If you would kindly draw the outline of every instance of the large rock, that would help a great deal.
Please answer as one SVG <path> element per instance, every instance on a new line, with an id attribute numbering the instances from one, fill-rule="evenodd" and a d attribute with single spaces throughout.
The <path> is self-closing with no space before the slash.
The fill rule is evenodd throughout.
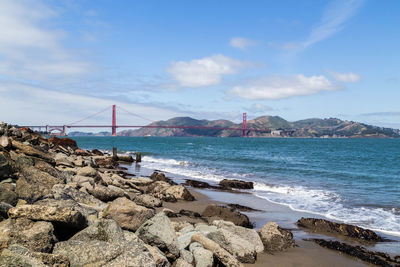
<path id="1" fill-rule="evenodd" d="M 41 151 L 37 149 L 30 145 L 26 145 L 20 142 L 14 140 L 12 143 L 13 147 L 17 149 L 24 154 L 30 156 L 34 157 L 39 158 L 53 165 L 55 164 L 55 161 L 52 156 L 47 153 Z"/>
<path id="2" fill-rule="evenodd" d="M 234 180 L 224 179 L 223 180 L 219 182 L 219 185 L 226 188 L 246 189 L 253 189 L 254 187 L 253 182 L 249 182 L 233 179 Z"/>
<path id="3" fill-rule="evenodd" d="M 68 185 L 56 185 L 52 187 L 51 193 L 54 199 L 59 200 L 72 199 L 78 203 L 87 205 L 97 210 L 102 210 L 107 206 L 105 203 L 101 201 L 89 194 L 78 190 Z"/>
<path id="4" fill-rule="evenodd" d="M 213 254 L 210 250 L 205 249 L 202 247 L 194 247 L 191 251 L 194 257 L 195 265 L 197 267 L 212 267 L 214 263 Z"/>
<path id="5" fill-rule="evenodd" d="M 72 266 L 109 266 L 156 267 L 153 257 L 145 246 L 143 242 L 132 233 L 126 235 L 115 221 L 111 220 L 100 220 L 73 236 L 70 240 L 57 243 L 53 250 L 53 254 L 66 256 L 70 261 Z"/>
<path id="6" fill-rule="evenodd" d="M 15 206 L 17 202 L 17 194 L 14 192 L 13 187 L 11 184 L 0 184 L 0 202 L 8 203 L 9 204 Z"/>
<path id="7" fill-rule="evenodd" d="M 328 240 L 320 239 L 309 239 L 306 241 L 312 241 L 323 247 L 338 251 L 348 255 L 362 260 L 373 264 L 379 266 L 400 266 L 400 257 L 396 256 L 393 258 L 389 255 L 385 253 L 375 251 L 371 251 L 361 246 L 355 246 L 337 241 Z"/>
<path id="8" fill-rule="evenodd" d="M 293 238 L 293 234 L 288 230 L 280 228 L 277 223 L 273 222 L 269 222 L 262 227 L 259 231 L 259 234 L 264 245 L 266 252 L 272 252 L 280 251 L 296 246 Z"/>
<path id="9" fill-rule="evenodd" d="M 143 194 L 135 197 L 133 201 L 138 204 L 146 207 L 149 208 L 161 207 L 162 205 L 162 201 L 148 194 Z"/>
<path id="10" fill-rule="evenodd" d="M 5 179 L 9 177 L 13 172 L 11 166 L 4 153 L 5 152 L 0 152 L 0 181 Z"/>
<path id="11" fill-rule="evenodd" d="M 0 222 L 0 243 L 3 248 L 9 246 L 13 244 L 19 244 L 24 246 L 34 251 L 41 252 L 51 252 L 53 246 L 56 241 L 53 225 L 49 222 L 41 221 L 37 222 L 24 218 L 20 218 L 18 219 L 10 219 Z"/>
<path id="12" fill-rule="evenodd" d="M 194 197 L 184 186 L 180 185 L 173 185 L 162 192 L 167 195 L 172 195 L 175 199 L 179 200 L 194 201 L 195 199 Z"/>
<path id="13" fill-rule="evenodd" d="M 55 148 L 60 147 L 67 148 L 69 147 L 74 150 L 78 148 L 77 144 L 75 140 L 68 138 L 64 138 L 52 137 L 48 139 L 48 142 L 54 146 Z"/>
<path id="14" fill-rule="evenodd" d="M 47 221 L 55 223 L 69 227 L 79 229 L 86 227 L 87 223 L 85 219 L 81 213 L 75 209 L 67 208 L 53 207 L 37 205 L 20 205 L 16 207 L 9 210 L 9 218 L 26 218 L 31 220 L 40 221 Z"/>
<path id="15" fill-rule="evenodd" d="M 14 244 L 8 248 L 3 250 L 0 256 L 0 266 L 13 266 L 18 267 L 23 266 L 42 267 L 49 266 L 66 267 L 70 266 L 68 259 L 66 257 L 50 254 L 48 253 L 34 252 L 20 245 Z"/>
<path id="16" fill-rule="evenodd" d="M 72 199 L 59 199 L 45 198 L 47 199 L 42 199 L 34 203 L 35 205 L 39 205 L 49 207 L 64 208 L 68 208 L 76 210 L 80 212 L 85 218 L 88 223 L 88 224 L 92 224 L 93 221 L 97 220 L 98 216 L 98 210 L 94 209 L 93 207 L 83 204 L 79 203 Z"/>
<path id="17" fill-rule="evenodd" d="M 91 194 L 98 199 L 100 199 L 102 201 L 107 202 L 112 201 L 120 197 L 124 197 L 124 190 L 117 187 L 111 185 L 109 186 L 105 186 L 97 184 L 92 191 Z"/>
<path id="18" fill-rule="evenodd" d="M 162 251 L 166 254 L 168 258 L 172 259 L 176 259 L 179 255 L 179 251 L 177 237 L 173 227 L 168 217 L 161 211 L 152 218 L 141 225 L 136 232 L 137 236 L 143 240 L 147 244 L 158 247 Z"/>
<path id="19" fill-rule="evenodd" d="M 195 233 L 192 237 L 192 241 L 200 243 L 204 248 L 212 252 L 224 266 L 231 267 L 243 267 L 245 266 L 241 263 L 233 256 L 227 251 L 224 249 L 217 243 L 201 234 L 197 233 Z"/>
<path id="20" fill-rule="evenodd" d="M 55 157 L 55 161 L 57 166 L 62 166 L 69 167 L 73 168 L 75 164 L 74 163 L 72 159 L 66 155 L 62 153 L 57 153 Z"/>
<path id="21" fill-rule="evenodd" d="M 347 224 L 337 223 L 322 219 L 308 218 L 302 218 L 297 222 L 297 226 L 305 228 L 313 232 L 322 233 L 327 233 L 336 234 L 348 237 L 362 240 L 378 242 L 383 241 L 383 238 L 375 233 L 373 231 L 356 226 Z"/>
<path id="22" fill-rule="evenodd" d="M 5 148 L 3 149 L 9 150 L 11 147 L 11 143 L 10 139 L 6 136 L 0 136 L 0 147 Z"/>
<path id="23" fill-rule="evenodd" d="M 254 245 L 247 241 L 248 240 L 243 239 L 236 235 L 224 229 L 218 229 L 217 231 L 213 231 L 207 234 L 207 237 L 217 243 L 223 248 L 234 256 L 238 260 L 243 263 L 253 263 L 256 261 L 257 253 L 255 250 Z"/>
<path id="24" fill-rule="evenodd" d="M 36 159 L 34 163 L 35 168 L 43 172 L 45 172 L 51 175 L 52 176 L 57 178 L 63 183 L 65 182 L 66 178 L 65 174 L 60 171 L 54 167 L 50 164 L 44 161 Z"/>
<path id="25" fill-rule="evenodd" d="M 20 170 L 21 175 L 17 181 L 16 186 L 16 192 L 20 198 L 24 199 L 30 202 L 33 202 L 49 194 L 51 190 L 54 185 L 64 183 L 63 180 L 55 177 L 46 172 L 39 170 L 34 167 L 25 167 Z"/>
<path id="26" fill-rule="evenodd" d="M 193 267 L 193 265 L 189 263 L 182 258 L 180 258 L 175 261 L 173 266 L 176 267 Z"/>
<path id="27" fill-rule="evenodd" d="M 95 162 L 99 167 L 104 168 L 111 169 L 116 167 L 117 165 L 118 167 L 118 163 L 115 158 L 106 156 L 101 156 L 103 157 L 94 158 Z"/>
<path id="28" fill-rule="evenodd" d="M 149 251 L 151 255 L 152 255 L 156 265 L 156 267 L 170 267 L 171 265 L 163 252 L 160 251 L 157 247 L 146 244 L 145 245 L 145 246 Z"/>
<path id="29" fill-rule="evenodd" d="M 254 251 L 258 253 L 260 253 L 264 250 L 264 246 L 260 237 L 257 232 L 253 229 L 245 228 L 246 227 L 236 226 L 234 223 L 220 220 L 213 221 L 213 225 L 228 231 L 233 234 L 236 235 L 250 243 L 253 247 Z"/>
<path id="30" fill-rule="evenodd" d="M 124 197 L 120 197 L 109 204 L 109 205 L 105 210 L 103 214 L 104 218 L 111 218 L 117 221 L 123 229 L 131 230 L 132 231 L 136 231 L 143 223 L 149 219 L 154 216 L 154 211 L 138 205 L 132 201 Z"/>
<path id="31" fill-rule="evenodd" d="M 249 218 L 245 215 L 231 208 L 229 208 L 222 206 L 212 205 L 208 205 L 204 211 L 203 210 L 202 216 L 205 217 L 209 218 L 209 221 L 219 220 L 230 221 L 234 223 L 235 225 L 242 226 L 248 228 L 253 228 L 253 226 L 250 222 Z"/>
<path id="32" fill-rule="evenodd" d="M 77 174 L 77 175 L 84 176 L 93 177 L 97 177 L 98 175 L 98 174 L 97 170 L 89 166 L 85 166 L 87 167 L 80 168 L 78 169 Z"/>

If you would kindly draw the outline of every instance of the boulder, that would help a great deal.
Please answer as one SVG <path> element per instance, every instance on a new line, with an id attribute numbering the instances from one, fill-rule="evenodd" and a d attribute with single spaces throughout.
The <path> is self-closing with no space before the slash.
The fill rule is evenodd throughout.
<path id="1" fill-rule="evenodd" d="M 248 228 L 253 228 L 253 226 L 250 222 L 249 218 L 245 215 L 239 212 L 234 210 L 234 209 L 222 206 L 212 205 L 208 205 L 205 209 L 202 214 L 203 217 L 205 217 L 209 218 L 210 223 L 211 222 L 215 220 L 219 220 L 230 221 L 234 223 L 236 225 Z"/>
<path id="2" fill-rule="evenodd" d="M 146 190 L 146 193 L 150 193 L 155 197 L 167 202 L 176 202 L 177 200 L 173 195 L 165 193 L 165 192 L 171 185 L 166 182 L 162 181 L 156 181 L 148 186 Z"/>
<path id="3" fill-rule="evenodd" d="M 128 230 L 135 231 L 146 221 L 154 216 L 154 211 L 138 205 L 132 201 L 124 197 L 120 197 L 122 198 L 118 198 L 109 204 L 107 208 L 104 210 L 103 215 L 104 218 L 110 218 L 116 220 L 122 228 Z"/>
<path id="4" fill-rule="evenodd" d="M 39 170 L 43 172 L 47 173 L 54 177 L 58 178 L 62 183 L 64 183 L 67 177 L 64 173 L 54 167 L 50 164 L 44 161 L 37 159 L 35 159 L 34 162 L 34 167 Z"/>
<path id="5" fill-rule="evenodd" d="M 171 179 L 166 177 L 164 173 L 158 172 L 153 172 L 153 174 L 149 177 L 154 181 L 163 181 L 169 183 L 171 185 L 176 185 L 176 183 Z"/>
<path id="6" fill-rule="evenodd" d="M 91 177 L 97 177 L 98 175 L 98 174 L 97 170 L 89 166 L 84 167 L 80 168 L 79 168 L 77 172 L 77 175 Z"/>
<path id="7" fill-rule="evenodd" d="M 308 218 L 302 218 L 297 221 L 297 225 L 313 232 L 320 233 L 325 233 L 337 234 L 343 236 L 361 240 L 377 242 L 383 241 L 382 237 L 378 235 L 373 231 L 356 226 L 342 223 L 337 223 L 322 219 Z"/>
<path id="8" fill-rule="evenodd" d="M 132 233 L 126 234 L 114 220 L 100 220 L 73 236 L 70 240 L 57 243 L 54 248 L 53 254 L 67 256 L 72 266 L 131 266 L 156 267 L 153 257 L 145 246 L 143 242 Z"/>
<path id="9" fill-rule="evenodd" d="M 94 159 L 96 164 L 100 167 L 103 168 L 112 169 L 118 166 L 118 162 L 112 157 L 110 157 L 106 156 L 108 157 L 104 157 L 96 158 Z"/>
<path id="10" fill-rule="evenodd" d="M 0 181 L 8 178 L 13 172 L 13 171 L 9 162 L 4 152 L 0 152 Z"/>
<path id="11" fill-rule="evenodd" d="M 310 239 L 306 241 L 312 241 L 323 247 L 338 251 L 345 254 L 373 264 L 379 266 L 400 266 L 400 257 L 396 256 L 393 258 L 389 255 L 385 253 L 375 251 L 367 250 L 366 248 L 359 246 L 355 246 L 337 241 L 328 240 L 320 239 Z"/>
<path id="12" fill-rule="evenodd" d="M 107 205 L 103 202 L 101 201 L 89 194 L 78 190 L 68 185 L 56 185 L 52 187 L 51 193 L 53 198 L 57 200 L 60 200 L 71 199 L 81 204 L 84 204 L 93 208 L 97 210 L 103 210 Z"/>
<path id="13" fill-rule="evenodd" d="M 84 156 L 91 156 L 91 153 L 89 151 L 80 149 L 79 148 L 74 150 L 75 155 Z"/>
<path id="14" fill-rule="evenodd" d="M 175 199 L 179 200 L 194 201 L 195 199 L 194 197 L 184 186 L 180 185 L 173 185 L 166 189 L 166 190 L 162 192 L 167 195 L 172 195 Z"/>
<path id="15" fill-rule="evenodd" d="M 50 173 L 44 172 L 39 170 L 34 167 L 25 167 L 20 170 L 21 175 L 17 181 L 15 190 L 18 195 L 18 197 L 26 200 L 29 202 L 33 202 L 49 194 L 54 185 L 60 184 L 64 183 L 64 181 L 49 174 Z"/>
<path id="16" fill-rule="evenodd" d="M 11 147 L 11 143 L 10 139 L 6 136 L 0 136 L 0 147 L 5 148 L 3 149 L 9 150 Z"/>
<path id="17" fill-rule="evenodd" d="M 260 237 L 264 245 L 265 251 L 270 252 L 270 253 L 284 250 L 296 246 L 293 238 L 293 234 L 288 230 L 280 228 L 277 223 L 273 222 L 269 222 L 262 227 L 259 231 Z"/>
<path id="18" fill-rule="evenodd" d="M 260 237 L 256 231 L 256 230 L 243 227 L 239 226 L 236 226 L 234 223 L 221 220 L 217 220 L 213 222 L 213 225 L 217 226 L 219 228 L 226 230 L 231 233 L 238 236 L 242 239 L 246 240 L 248 243 L 252 245 L 254 250 L 258 253 L 260 253 L 264 251 L 264 246 Z"/>
<path id="19" fill-rule="evenodd" d="M 151 255 L 152 255 L 156 265 L 156 267 L 170 267 L 171 265 L 163 252 L 160 251 L 157 247 L 146 244 L 145 245 L 145 246 L 149 251 Z"/>
<path id="20" fill-rule="evenodd" d="M 117 187 L 111 185 L 109 186 L 105 186 L 97 184 L 94 187 L 94 188 L 91 193 L 93 196 L 102 201 L 107 202 L 112 201 L 120 197 L 124 197 L 124 190 L 121 189 Z"/>
<path id="21" fill-rule="evenodd" d="M 226 188 L 246 189 L 254 189 L 254 187 L 253 182 L 249 182 L 233 179 L 234 180 L 224 179 L 223 180 L 219 182 L 219 185 Z"/>
<path id="22" fill-rule="evenodd" d="M 174 263 L 173 266 L 174 267 L 193 267 L 193 265 L 189 263 L 182 258 L 177 259 Z"/>
<path id="23" fill-rule="evenodd" d="M 53 207 L 37 205 L 21 205 L 14 208 L 10 209 L 8 213 L 10 218 L 26 218 L 31 220 L 40 221 L 47 221 L 63 225 L 70 228 L 83 229 L 87 224 L 86 220 L 80 212 L 74 209 L 70 208 Z"/>
<path id="24" fill-rule="evenodd" d="M 191 249 L 192 254 L 193 254 L 195 265 L 197 267 L 213 267 L 214 262 L 213 253 L 210 251 L 201 247 L 193 247 L 193 249 Z"/>
<path id="25" fill-rule="evenodd" d="M 2 244 L 2 248 L 7 247 L 13 244 L 19 244 L 24 246 L 34 251 L 41 252 L 51 252 L 53 246 L 57 239 L 54 234 L 54 230 L 53 226 L 50 222 L 46 222 L 42 221 L 37 222 L 24 218 L 17 219 L 8 219 L 4 221 L 0 222 L 0 244 Z"/>
<path id="26" fill-rule="evenodd" d="M 244 267 L 244 265 L 237 260 L 237 259 L 224 249 L 217 243 L 201 234 L 197 233 L 195 233 L 192 237 L 192 242 L 197 242 L 201 244 L 204 248 L 212 252 L 215 256 L 224 266 L 235 267 Z"/>
<path id="27" fill-rule="evenodd" d="M 0 202 L 8 203 L 9 204 L 15 206 L 17 202 L 18 195 L 14 192 L 13 187 L 11 184 L 0 184 Z"/>
<path id="28" fill-rule="evenodd" d="M 138 204 L 146 207 L 149 208 L 161 207 L 162 205 L 162 201 L 148 194 L 143 194 L 135 197 L 133 201 Z"/>
<path id="29" fill-rule="evenodd" d="M 39 158 L 53 165 L 55 164 L 55 161 L 52 156 L 47 153 L 41 151 L 33 147 L 34 146 L 24 144 L 20 142 L 14 140 L 12 143 L 12 146 L 17 149 L 24 154 L 30 156 L 34 157 Z"/>
<path id="30" fill-rule="evenodd" d="M 194 259 L 193 255 L 190 251 L 183 249 L 184 250 L 180 250 L 180 258 L 184 259 L 187 263 L 193 264 L 194 263 Z"/>
<path id="31" fill-rule="evenodd" d="M 34 252 L 20 245 L 14 244 L 8 248 L 3 250 L 0 256 L 0 266 L 36 266 L 34 267 L 49 266 L 66 267 L 70 266 L 68 259 L 66 257 L 50 254 L 48 253 Z"/>
<path id="32" fill-rule="evenodd" d="M 80 186 L 84 183 L 88 182 L 89 184 L 93 186 L 95 185 L 95 181 L 93 177 L 84 176 L 78 175 L 76 175 L 72 177 L 72 182 L 78 184 L 76 185 L 80 185 Z M 101 200 L 100 197 L 99 199 Z"/>
<path id="33" fill-rule="evenodd" d="M 207 237 L 215 242 L 231 254 L 242 263 L 255 263 L 257 257 L 257 253 L 255 250 L 254 245 L 247 241 L 248 240 L 243 239 L 236 235 L 224 229 L 218 229 L 217 231 L 213 231 L 207 234 Z"/>
<path id="34" fill-rule="evenodd" d="M 73 168 L 75 164 L 74 163 L 72 159 L 66 155 L 62 153 L 57 153 L 55 157 L 56 166 L 62 166 L 69 167 Z"/>
<path id="35" fill-rule="evenodd" d="M 78 148 L 77 144 L 75 140 L 68 138 L 64 138 L 52 137 L 48 139 L 48 142 L 54 146 L 54 148 L 63 147 L 63 148 L 67 148 L 69 147 L 74 150 Z"/>
<path id="36" fill-rule="evenodd" d="M 179 253 L 178 242 L 176 234 L 172 225 L 168 217 L 161 211 L 152 218 L 148 220 L 140 226 L 136 232 L 137 236 L 141 239 L 146 243 L 150 245 L 158 247 L 162 251 L 166 254 L 167 258 L 171 259 L 175 259 L 179 257 Z"/>

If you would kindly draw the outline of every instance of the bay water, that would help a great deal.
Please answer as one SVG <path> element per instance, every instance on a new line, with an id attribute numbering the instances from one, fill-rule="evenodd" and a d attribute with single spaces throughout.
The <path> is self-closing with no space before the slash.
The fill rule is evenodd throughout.
<path id="1" fill-rule="evenodd" d="M 250 192 L 256 197 L 287 206 L 293 210 L 316 214 L 332 219 L 387 233 L 393 235 L 400 236 L 400 140 L 394 139 L 323 139 L 281 138 L 201 138 L 178 137 L 74 137 L 80 147 L 87 149 L 96 148 L 109 151 L 118 146 L 119 152 L 129 153 L 142 152 L 142 168 L 161 170 L 186 178 L 204 181 L 214 184 L 223 179 L 237 179 L 255 182 L 255 188 Z"/>

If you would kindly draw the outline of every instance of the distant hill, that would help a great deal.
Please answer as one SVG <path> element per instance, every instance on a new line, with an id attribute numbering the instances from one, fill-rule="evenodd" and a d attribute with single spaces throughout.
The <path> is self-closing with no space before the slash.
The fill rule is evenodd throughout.
<path id="1" fill-rule="evenodd" d="M 348 138 L 363 137 L 396 138 L 400 138 L 400 130 L 388 128 L 379 127 L 357 122 L 349 121 L 345 121 L 335 118 L 321 119 L 315 118 L 290 122 L 278 116 L 262 116 L 247 122 L 248 128 L 255 129 L 272 129 L 272 133 L 249 131 L 247 136 L 258 137 L 280 136 L 303 137 L 350 137 Z M 118 133 L 119 136 L 197 136 L 220 137 L 237 137 L 242 135 L 242 131 L 228 130 L 187 129 L 148 128 L 142 128 L 134 130 L 125 130 Z M 237 124 L 227 120 L 198 120 L 188 117 L 177 117 L 164 121 L 159 121 L 151 123 L 152 126 L 166 126 L 170 125 L 181 126 L 195 126 L 220 127 L 241 128 L 243 124 Z"/>

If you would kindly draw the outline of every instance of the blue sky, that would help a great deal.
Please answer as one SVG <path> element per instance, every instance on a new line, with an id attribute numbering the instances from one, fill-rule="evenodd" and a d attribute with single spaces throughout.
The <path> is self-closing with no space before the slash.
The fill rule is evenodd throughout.
<path id="1" fill-rule="evenodd" d="M 143 117 L 152 120 L 167 119 L 176 116 L 190 116 L 201 119 L 227 119 L 240 121 L 242 112 L 247 112 L 249 118 L 265 115 L 278 115 L 291 121 L 313 117 L 335 117 L 391 127 L 400 128 L 400 55 L 398 51 L 400 46 L 400 1 L 392 0 L 266 1 L 123 1 L 112 0 L 84 1 L 62 0 L 0 0 L 0 120 L 21 124 L 69 123 L 101 110 L 115 103 L 125 109 L 142 117 L 134 117 L 121 110 L 117 117 L 120 123 L 149 123 Z M 90 124 L 110 122 L 110 111 L 86 121 Z"/>

